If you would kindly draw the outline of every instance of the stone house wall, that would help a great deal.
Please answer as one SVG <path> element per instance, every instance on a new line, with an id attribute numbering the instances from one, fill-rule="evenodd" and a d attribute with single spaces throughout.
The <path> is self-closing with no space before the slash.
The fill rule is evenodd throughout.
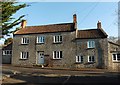
<path id="1" fill-rule="evenodd" d="M 76 46 L 74 42 L 73 41 L 75 38 L 75 32 L 62 32 L 60 33 L 53 33 L 39 34 L 23 35 L 14 35 L 13 48 L 13 53 L 12 64 L 15 65 L 28 66 L 32 66 L 36 64 L 37 64 L 37 53 L 38 51 L 42 51 L 44 52 L 45 60 L 45 64 L 49 64 L 47 65 L 53 67 L 73 67 L 73 63 L 75 63 L 75 50 L 76 50 L 75 48 Z M 63 42 L 59 44 L 53 43 L 53 36 L 56 35 L 62 35 L 63 37 Z M 63 51 L 63 58 L 61 59 L 53 59 L 53 51 Z M 25 60 L 20 59 L 20 53 L 21 51 L 25 51 L 29 52 L 29 58 Z M 45 43 L 43 44 L 37 44 L 36 41 L 37 36 L 39 36 L 40 35 L 45 36 Z M 24 37 L 28 37 L 30 41 L 30 43 L 26 45 L 21 45 L 21 38 Z"/>
<path id="2" fill-rule="evenodd" d="M 108 65 L 107 58 L 108 53 L 107 50 L 107 39 L 105 38 L 101 39 L 79 39 L 76 41 L 77 47 L 76 45 L 77 49 L 77 56 L 82 55 L 83 57 L 83 63 L 76 63 L 76 67 L 79 68 L 107 68 L 107 63 Z M 95 48 L 87 48 L 87 42 L 90 40 L 95 41 Z M 88 57 L 89 55 L 94 56 L 95 56 L 95 62 L 93 63 L 88 63 Z"/>

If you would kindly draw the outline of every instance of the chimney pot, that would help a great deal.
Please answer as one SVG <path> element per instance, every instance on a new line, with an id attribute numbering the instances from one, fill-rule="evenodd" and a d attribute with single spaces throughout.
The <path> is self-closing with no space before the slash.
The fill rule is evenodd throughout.
<path id="1" fill-rule="evenodd" d="M 73 22 L 75 25 L 75 29 L 77 29 L 77 15 L 75 13 L 73 16 Z"/>
<path id="2" fill-rule="evenodd" d="M 73 16 L 73 23 L 77 23 L 77 15 L 75 13 Z"/>
<path id="3" fill-rule="evenodd" d="M 21 28 L 25 28 L 27 23 L 27 21 L 26 20 L 22 20 L 21 24 Z"/>
<path id="4" fill-rule="evenodd" d="M 98 21 L 97 26 L 98 30 L 99 29 L 103 28 L 101 26 L 101 21 Z"/>

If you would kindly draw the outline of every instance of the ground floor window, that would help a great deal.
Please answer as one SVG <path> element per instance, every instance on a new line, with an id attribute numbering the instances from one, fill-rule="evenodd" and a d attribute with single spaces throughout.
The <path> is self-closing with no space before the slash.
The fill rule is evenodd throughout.
<path id="1" fill-rule="evenodd" d="M 63 57 L 62 52 L 63 51 L 53 51 L 53 59 L 61 59 Z"/>
<path id="2" fill-rule="evenodd" d="M 3 55 L 12 55 L 12 51 L 10 50 L 3 50 Z"/>
<path id="3" fill-rule="evenodd" d="M 88 62 L 95 62 L 95 57 L 93 56 L 88 56 Z"/>
<path id="4" fill-rule="evenodd" d="M 29 55 L 29 52 L 21 52 L 20 55 L 20 59 L 28 59 Z"/>
<path id="5" fill-rule="evenodd" d="M 83 61 L 83 56 L 76 56 L 76 62 L 78 63 L 82 63 Z"/>
<path id="6" fill-rule="evenodd" d="M 120 61 L 120 52 L 119 54 L 116 53 L 115 55 L 114 53 L 112 57 L 113 61 Z"/>

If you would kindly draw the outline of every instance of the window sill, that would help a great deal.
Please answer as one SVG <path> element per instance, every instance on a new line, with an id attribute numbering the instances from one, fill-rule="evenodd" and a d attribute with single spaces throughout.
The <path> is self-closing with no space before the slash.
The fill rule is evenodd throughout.
<path id="1" fill-rule="evenodd" d="M 21 60 L 29 60 L 27 59 L 18 59 Z"/>
<path id="2" fill-rule="evenodd" d="M 88 64 L 94 64 L 96 62 L 88 62 Z"/>
<path id="3" fill-rule="evenodd" d="M 60 59 L 50 59 L 53 60 L 61 60 L 63 58 L 58 58 Z"/>
<path id="4" fill-rule="evenodd" d="M 120 63 L 120 61 L 113 61 L 113 63 Z"/>
<path id="5" fill-rule="evenodd" d="M 89 49 L 95 49 L 95 47 L 91 48 L 86 48 Z"/>
<path id="6" fill-rule="evenodd" d="M 83 62 L 76 62 L 73 64 L 83 64 Z"/>
<path id="7" fill-rule="evenodd" d="M 62 42 L 53 42 L 53 44 L 62 44 Z"/>
<path id="8" fill-rule="evenodd" d="M 36 45 L 41 45 L 46 43 L 36 43 Z"/>
<path id="9" fill-rule="evenodd" d="M 7 55 L 2 55 L 5 56 L 11 56 L 13 54 L 9 54 Z"/>
<path id="10" fill-rule="evenodd" d="M 28 45 L 28 43 L 24 44 L 20 44 L 23 45 Z"/>

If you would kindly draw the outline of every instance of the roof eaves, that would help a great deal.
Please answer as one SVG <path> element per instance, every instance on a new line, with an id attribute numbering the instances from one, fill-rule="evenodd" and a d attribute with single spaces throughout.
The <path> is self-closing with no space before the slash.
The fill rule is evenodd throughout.
<path id="1" fill-rule="evenodd" d="M 113 44 L 119 46 L 120 46 L 120 45 L 111 41 L 108 41 L 108 43 Z"/>
<path id="2" fill-rule="evenodd" d="M 47 32 L 35 33 L 23 33 L 13 34 L 16 35 L 22 35 L 35 34 L 43 34 L 50 33 L 54 33 L 67 32 L 72 32 L 76 30 L 72 30 L 70 31 L 61 31 L 51 32 Z"/>

